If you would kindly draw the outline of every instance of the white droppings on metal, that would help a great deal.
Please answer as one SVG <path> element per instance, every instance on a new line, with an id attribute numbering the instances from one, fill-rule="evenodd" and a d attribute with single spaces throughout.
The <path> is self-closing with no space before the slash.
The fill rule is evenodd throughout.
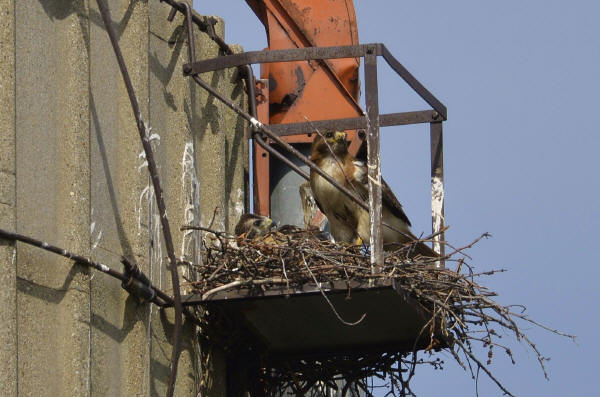
<path id="1" fill-rule="evenodd" d="M 110 268 L 107 266 L 103 264 L 99 264 L 99 267 L 101 271 L 105 272 L 109 272 Z"/>
<path id="2" fill-rule="evenodd" d="M 380 181 L 376 179 L 371 177 L 372 176 L 368 176 L 368 179 L 372 181 L 375 184 L 379 186 L 381 186 L 381 185 Z"/>
<path id="3" fill-rule="evenodd" d="M 369 163 L 367 163 L 368 174 L 367 172 L 368 180 L 373 183 L 368 183 L 369 195 L 368 200 L 369 208 L 373 209 L 375 206 L 374 189 L 381 186 L 381 167 L 380 154 L 374 159 L 369 159 Z M 371 247 L 375 246 L 375 232 L 378 225 L 374 218 L 375 218 L 375 211 L 370 210 L 369 213 L 370 234 L 369 239 L 369 244 Z M 375 254 L 375 250 L 371 250 L 371 265 L 374 266 L 377 259 Z"/>
<path id="4" fill-rule="evenodd" d="M 440 231 L 443 226 L 444 222 L 443 210 L 444 204 L 444 188 L 442 179 L 437 176 L 432 177 L 431 204 L 431 210 L 433 226 L 433 232 L 436 233 Z M 434 250 L 439 253 L 441 248 L 440 243 L 441 236 L 434 236 L 434 241 L 433 246 Z"/>

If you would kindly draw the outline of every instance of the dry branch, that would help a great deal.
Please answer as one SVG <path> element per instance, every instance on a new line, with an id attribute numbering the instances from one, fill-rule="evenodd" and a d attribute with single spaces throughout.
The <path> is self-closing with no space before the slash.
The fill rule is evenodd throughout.
<path id="1" fill-rule="evenodd" d="M 455 268 L 440 269 L 433 265 L 438 258 L 412 257 L 413 243 L 387 252 L 379 274 L 371 274 L 369 252 L 364 247 L 334 243 L 324 238 L 321 232 L 286 227 L 255 240 L 228 238 L 228 250 L 208 244 L 204 246 L 206 262 L 198 267 L 199 281 L 192 283 L 195 290 L 206 298 L 217 292 L 255 286 L 262 288 L 284 283 L 289 287 L 299 287 L 307 283 L 320 284 L 339 281 L 392 281 L 428 315 L 429 321 L 421 332 L 429 335 L 428 353 L 434 357 L 438 350 L 447 350 L 461 367 L 470 369 L 473 374 L 483 371 L 505 394 L 512 395 L 488 368 L 493 356 L 493 347 L 503 350 L 514 364 L 514 358 L 510 349 L 499 341 L 498 327 L 526 343 L 535 354 L 545 377 L 544 358 L 536 346 L 518 326 L 522 323 L 533 324 L 553 333 L 573 339 L 574 337 L 543 325 L 529 318 L 526 314 L 513 312 L 514 305 L 503 306 L 490 299 L 497 295 L 475 280 L 506 270 L 494 270 L 475 273 L 465 260 L 468 256 L 462 252 L 489 235 L 484 234 L 470 244 L 454 250 L 444 258 L 447 264 L 455 264 Z M 260 382 L 268 387 L 272 395 L 282 394 L 286 390 L 301 393 L 307 390 L 318 390 L 320 386 L 339 380 L 346 381 L 345 391 L 360 389 L 372 396 L 374 388 L 367 385 L 367 379 L 375 376 L 388 381 L 388 394 L 403 396 L 415 395 L 409 384 L 418 365 L 430 365 L 441 370 L 443 362 L 440 358 L 418 359 L 416 349 L 411 352 L 399 352 L 347 354 L 315 359 L 296 359 L 262 368 Z M 481 345 L 488 354 L 478 358 L 473 349 L 475 343 Z M 336 311 L 334 306 L 327 302 L 342 323 L 347 323 Z M 209 323 L 204 328 L 208 333 L 214 324 Z"/>

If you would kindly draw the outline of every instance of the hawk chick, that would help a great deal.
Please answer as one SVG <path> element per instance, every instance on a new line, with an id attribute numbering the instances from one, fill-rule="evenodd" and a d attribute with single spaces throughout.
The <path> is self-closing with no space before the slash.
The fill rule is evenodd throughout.
<path id="1" fill-rule="evenodd" d="M 249 213 L 247 213 L 242 215 L 235 228 L 235 232 L 236 236 L 243 236 L 248 239 L 254 239 L 263 236 L 269 232 L 272 228 L 276 226 L 272 219 L 260 215 Z"/>

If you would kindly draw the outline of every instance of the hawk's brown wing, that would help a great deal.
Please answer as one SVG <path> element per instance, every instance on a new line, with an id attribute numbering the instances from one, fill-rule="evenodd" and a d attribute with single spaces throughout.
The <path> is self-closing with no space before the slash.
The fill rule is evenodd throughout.
<path id="1" fill-rule="evenodd" d="M 410 221 L 404 211 L 402 206 L 392 191 L 383 178 L 382 179 L 382 205 L 387 207 L 392 213 L 394 215 L 399 218 L 406 223 L 409 227 L 412 226 Z"/>
<path id="2" fill-rule="evenodd" d="M 406 223 L 409 227 L 412 226 L 400 203 L 384 179 L 382 177 L 382 205 L 388 208 L 392 214 Z M 358 171 L 354 173 L 354 180 L 361 184 L 362 192 L 361 196 L 365 201 L 368 200 L 368 178 L 367 167 L 365 163 L 361 161 L 355 160 L 354 165 Z"/>
<path id="3" fill-rule="evenodd" d="M 310 185 L 313 198 L 320 212 L 324 214 L 324 210 L 322 205 L 320 203 L 317 198 L 317 196 L 312 189 L 312 185 Z M 316 173 L 312 169 L 310 175 L 311 179 L 315 177 Z"/>

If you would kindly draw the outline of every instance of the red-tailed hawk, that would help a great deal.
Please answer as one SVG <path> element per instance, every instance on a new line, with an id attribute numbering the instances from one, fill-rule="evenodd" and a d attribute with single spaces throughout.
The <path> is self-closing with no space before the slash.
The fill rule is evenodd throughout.
<path id="1" fill-rule="evenodd" d="M 244 213 L 241 217 L 235 228 L 235 232 L 236 236 L 242 236 L 248 239 L 254 239 L 266 235 L 270 230 L 276 226 L 274 222 L 270 218 L 252 213 Z"/>
<path id="2" fill-rule="evenodd" d="M 311 169 L 310 178 L 310 183 L 313 194 L 319 208 L 327 217 L 330 223 L 331 232 L 335 240 L 354 243 L 362 241 L 368 242 L 370 238 L 369 213 L 317 173 Z M 348 151 L 345 132 L 327 132 L 323 137 L 319 134 L 314 139 L 311 152 L 311 160 L 340 184 L 355 192 L 364 200 L 368 200 L 368 177 L 366 164 L 355 159 Z M 403 244 L 417 239 L 410 230 L 411 223 L 403 210 L 401 205 L 387 184 L 382 178 L 382 221 L 390 226 L 383 225 L 382 229 L 384 244 L 395 243 Z M 420 254 L 426 256 L 439 256 L 429 247 L 420 241 L 415 247 L 415 254 Z"/>

